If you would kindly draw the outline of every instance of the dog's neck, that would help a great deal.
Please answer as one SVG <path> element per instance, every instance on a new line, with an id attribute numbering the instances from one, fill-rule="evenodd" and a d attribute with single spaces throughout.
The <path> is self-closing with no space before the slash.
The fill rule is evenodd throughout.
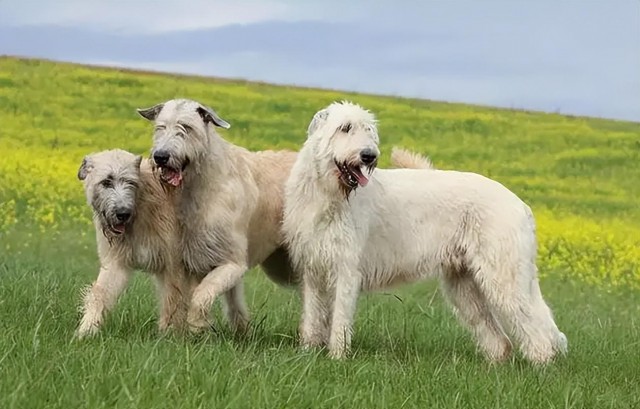
<path id="1" fill-rule="evenodd" d="M 308 205 L 313 206 L 314 203 L 324 203 L 322 211 L 330 211 L 335 212 L 336 208 L 347 209 L 349 205 L 348 198 L 339 183 L 335 174 L 336 170 L 333 165 L 333 159 L 329 158 L 325 158 L 327 164 L 319 164 L 314 154 L 311 146 L 305 146 L 299 153 L 298 157 L 292 169 L 290 178 L 287 183 L 287 196 L 295 197 L 301 203 L 296 203 L 295 206 L 301 209 Z M 351 191 L 351 196 L 355 193 Z"/>
<path id="2" fill-rule="evenodd" d="M 136 197 L 136 203 L 137 212 L 144 214 L 157 214 L 159 210 L 165 208 L 166 202 L 170 202 L 171 206 L 175 206 L 176 191 L 172 188 L 163 184 L 160 179 L 157 168 L 154 167 L 149 159 L 143 159 L 140 168 L 140 182 Z M 140 220 L 153 220 L 149 218 L 138 219 L 137 217 L 132 221 L 135 225 L 139 224 Z"/>
<path id="3" fill-rule="evenodd" d="M 217 187 L 221 185 L 228 177 L 229 170 L 232 165 L 229 158 L 229 152 L 232 148 L 232 145 L 223 139 L 213 131 L 209 131 L 208 139 L 209 143 L 205 151 L 191 162 L 187 171 L 181 188 L 180 209 L 181 219 L 185 222 L 199 223 L 199 221 L 189 217 L 189 213 L 198 214 L 205 214 L 202 212 L 191 212 L 210 205 L 210 196 L 216 194 Z"/>

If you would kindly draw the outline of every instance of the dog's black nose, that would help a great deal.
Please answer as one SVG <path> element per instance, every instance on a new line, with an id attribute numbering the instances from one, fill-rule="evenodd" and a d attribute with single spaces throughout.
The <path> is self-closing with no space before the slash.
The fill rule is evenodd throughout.
<path id="1" fill-rule="evenodd" d="M 166 151 L 161 150 L 159 151 L 154 152 L 153 157 L 154 160 L 157 165 L 162 166 L 166 165 L 169 162 L 170 154 Z"/>
<path id="2" fill-rule="evenodd" d="M 119 208 L 120 209 L 116 209 L 116 217 L 118 221 L 123 223 L 128 221 L 129 220 L 131 216 L 131 212 L 129 209 Z"/>
<path id="3" fill-rule="evenodd" d="M 369 165 L 376 161 L 377 157 L 377 153 L 374 151 L 370 149 L 365 149 L 361 151 L 360 156 L 361 160 L 365 165 Z"/>

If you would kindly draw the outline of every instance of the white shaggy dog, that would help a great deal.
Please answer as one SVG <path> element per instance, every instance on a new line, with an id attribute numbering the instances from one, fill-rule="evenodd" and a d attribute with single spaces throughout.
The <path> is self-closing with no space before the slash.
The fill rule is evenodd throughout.
<path id="1" fill-rule="evenodd" d="M 432 277 L 441 278 L 444 289 L 461 320 L 471 329 L 483 351 L 490 360 L 503 360 L 511 353 L 511 343 L 502 327 L 512 334 L 526 358 L 536 363 L 546 363 L 559 353 L 566 351 L 566 337 L 559 331 L 541 294 L 537 279 L 535 222 L 530 208 L 501 184 L 474 173 L 425 169 L 375 169 L 379 154 L 376 121 L 372 114 L 356 105 L 346 102 L 332 104 L 315 115 L 308 129 L 308 138 L 298 156 L 285 189 L 285 215 L 283 228 L 294 265 L 303 280 L 303 315 L 301 325 L 301 343 L 306 347 L 327 344 L 331 357 L 340 358 L 347 354 L 350 348 L 353 319 L 360 290 L 373 290 Z"/>

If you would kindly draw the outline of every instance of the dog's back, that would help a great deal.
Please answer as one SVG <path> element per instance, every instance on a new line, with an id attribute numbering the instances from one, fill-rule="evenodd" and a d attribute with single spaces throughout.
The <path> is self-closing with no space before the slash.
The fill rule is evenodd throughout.
<path id="1" fill-rule="evenodd" d="M 250 168 L 259 191 L 258 204 L 252 216 L 249 231 L 249 254 L 252 264 L 260 263 L 268 276 L 278 284 L 291 284 L 296 281 L 285 249 L 281 247 L 283 240 L 281 229 L 284 205 L 284 187 L 296 157 L 297 153 L 290 151 L 264 151 L 251 153 Z"/>

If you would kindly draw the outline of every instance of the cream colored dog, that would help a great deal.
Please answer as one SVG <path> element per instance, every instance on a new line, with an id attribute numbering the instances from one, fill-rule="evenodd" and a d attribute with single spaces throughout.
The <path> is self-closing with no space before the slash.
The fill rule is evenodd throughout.
<path id="1" fill-rule="evenodd" d="M 372 114 L 356 105 L 344 102 L 332 104 L 315 115 L 309 126 L 307 140 L 299 154 L 286 186 L 283 230 L 296 271 L 302 275 L 304 312 L 301 324 L 301 341 L 304 346 L 327 345 L 332 357 L 344 357 L 349 350 L 356 303 L 361 290 L 374 290 L 433 277 L 439 278 L 460 319 L 470 328 L 487 357 L 492 360 L 503 360 L 511 353 L 511 343 L 502 326 L 514 336 L 526 358 L 537 363 L 545 363 L 567 348 L 566 336 L 559 331 L 541 294 L 537 279 L 535 222 L 530 208 L 501 184 L 474 173 L 425 169 L 375 169 L 379 154 L 376 121 Z"/>
<path id="2" fill-rule="evenodd" d="M 208 313 L 214 301 L 223 293 L 227 301 L 227 314 L 232 325 L 237 330 L 242 331 L 247 327 L 249 315 L 244 302 L 242 279 L 247 270 L 259 264 L 274 281 L 281 284 L 291 284 L 297 282 L 285 251 L 282 247 L 283 237 L 281 231 L 284 185 L 296 156 L 296 152 L 282 151 L 252 152 L 227 142 L 216 132 L 215 128 L 229 128 L 229 124 L 212 109 L 192 100 L 175 99 L 138 111 L 145 118 L 154 122 L 155 128 L 152 156 L 159 169 L 161 182 L 177 195 L 177 216 L 182 232 L 180 240 L 182 260 L 187 272 L 201 280 L 193 295 L 188 315 L 189 326 L 195 332 L 210 327 Z"/>
<path id="3" fill-rule="evenodd" d="M 171 327 L 181 330 L 185 325 L 190 291 L 197 283 L 193 277 L 187 275 L 181 264 L 178 227 L 176 216 L 171 200 L 154 174 L 150 161 L 123 150 L 111 150 L 85 156 L 77 176 L 83 183 L 88 203 L 93 209 L 98 251 L 100 259 L 100 270 L 97 279 L 85 293 L 82 319 L 76 333 L 80 338 L 97 333 L 108 311 L 116 304 L 118 297 L 126 287 L 134 269 L 141 269 L 152 274 L 156 280 L 161 306 L 160 310 L 159 329 L 163 331 Z"/>

